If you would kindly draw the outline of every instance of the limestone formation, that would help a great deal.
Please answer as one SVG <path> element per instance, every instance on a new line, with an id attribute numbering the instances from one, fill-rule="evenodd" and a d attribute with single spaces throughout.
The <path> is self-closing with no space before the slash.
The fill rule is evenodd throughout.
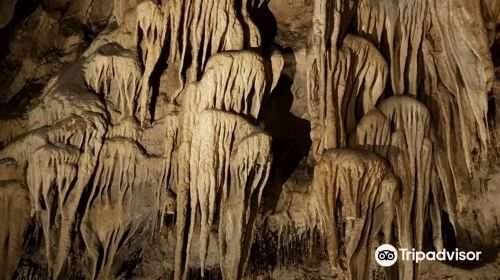
<path id="1" fill-rule="evenodd" d="M 0 205 L 2 212 L 0 222 L 1 227 L 0 234 L 0 241 L 2 245 L 0 255 L 0 263 L 2 268 L 1 279 L 9 279 L 13 277 L 24 250 L 24 238 L 31 220 L 29 202 L 29 196 L 28 192 L 21 182 L 17 181 L 3 181 L 0 185 Z"/>
<path id="2" fill-rule="evenodd" d="M 202 274 L 204 269 L 208 246 L 209 232 L 214 222 L 215 213 L 219 211 L 219 249 L 222 273 L 225 279 L 240 279 L 243 274 L 252 239 L 253 225 L 258 212 L 263 188 L 268 178 L 271 164 L 271 141 L 270 137 L 240 117 L 227 113 L 209 110 L 204 112 L 199 116 L 200 120 L 195 127 L 191 148 L 190 169 L 190 176 L 192 184 L 190 188 L 191 212 L 189 238 L 191 238 L 199 206 L 201 228 L 200 237 L 200 259 Z M 188 253 L 190 248 L 188 244 Z"/>
<path id="3" fill-rule="evenodd" d="M 391 147 L 387 156 L 393 167 L 394 171 L 401 180 L 403 186 L 399 212 L 399 241 L 404 248 L 415 248 L 419 251 L 423 249 L 424 227 L 426 223 L 426 216 L 428 211 L 431 173 L 432 143 L 429 138 L 430 128 L 430 115 L 426 107 L 411 97 L 397 95 L 383 101 L 380 105 L 380 109 L 389 119 L 394 130 L 391 136 Z M 403 268 L 404 277 L 411 277 L 412 273 Z"/>
<path id="4" fill-rule="evenodd" d="M 388 118 L 381 112 L 377 109 L 373 109 L 362 118 L 357 125 L 355 130 L 351 134 L 349 141 L 349 147 L 356 148 L 356 149 L 372 151 L 382 156 L 387 156 L 388 153 L 391 146 L 391 124 Z"/>
<path id="5" fill-rule="evenodd" d="M 325 152 L 320 162 L 316 165 L 313 180 L 311 185 L 313 198 L 312 207 L 318 211 L 319 223 L 327 241 L 327 249 L 332 272 L 340 266 L 339 257 L 342 256 L 345 261 L 348 279 L 362 279 L 367 278 L 372 252 L 370 251 L 376 241 L 379 232 L 383 231 L 385 244 L 391 241 L 393 222 L 396 216 L 396 207 L 398 200 L 399 182 L 393 174 L 389 165 L 379 156 L 372 153 L 346 149 L 333 149 Z"/>
<path id="6" fill-rule="evenodd" d="M 311 51 L 309 78 L 308 93 L 311 124 L 311 136 L 313 143 L 312 151 L 314 159 L 318 160 L 325 149 L 347 147 L 348 133 L 354 128 L 359 118 L 373 109 L 384 90 L 387 76 L 387 64 L 382 56 L 372 44 L 364 39 L 353 35 L 347 35 L 340 49 L 334 48 L 327 50 L 329 59 L 323 62 L 315 56 L 319 55 Z"/>
<path id="7" fill-rule="evenodd" d="M 1 0 L 0 5 L 0 280 L 21 279 L 231 279 L 496 279 L 500 273 L 499 241 L 500 155 L 497 105 L 500 101 L 500 0 L 81 0 Z M 428 252 L 454 249 L 481 251 L 480 261 L 398 261 L 391 267 L 380 267 L 374 257 L 377 246 L 387 243 L 399 248 Z"/>
<path id="8" fill-rule="evenodd" d="M 146 233 L 156 227 L 160 209 L 164 206 L 165 189 L 157 187 L 166 185 L 166 173 L 169 159 L 158 157 L 147 156 L 139 145 L 131 140 L 121 137 L 106 139 L 99 157 L 99 163 L 96 169 L 94 182 L 90 190 L 90 194 L 85 214 L 82 220 L 81 231 L 85 243 L 86 253 L 90 260 L 91 279 L 105 279 L 113 276 L 112 267 L 115 255 L 129 239 L 141 233 Z M 100 255 L 100 250 L 104 250 L 105 255 Z M 145 206 L 141 201 L 149 201 Z M 111 220 L 105 217 L 114 217 Z"/>
<path id="9" fill-rule="evenodd" d="M 217 109 L 233 112 L 251 118 L 257 119 L 264 96 L 270 89 L 266 84 L 271 83 L 278 74 L 266 75 L 263 59 L 256 53 L 247 51 L 225 52 L 214 55 L 208 62 L 201 80 L 187 85 L 183 94 L 183 106 L 186 110 L 181 113 L 182 123 L 180 129 L 181 144 L 179 148 L 179 156 L 191 160 L 178 163 L 178 183 L 175 190 L 178 196 L 177 207 L 178 216 L 177 225 L 176 268 L 175 279 L 187 278 L 186 265 L 189 260 L 189 237 L 186 243 L 183 237 L 188 224 L 191 232 L 196 217 L 197 193 L 193 188 L 199 188 L 191 180 L 197 180 L 193 175 L 192 167 L 198 169 L 196 161 L 192 163 L 193 157 L 193 149 L 201 149 L 193 145 L 193 141 L 207 136 L 205 129 L 200 136 L 198 130 L 210 126 L 217 127 L 211 134 L 226 133 L 234 133 L 230 126 L 225 129 L 217 128 L 228 120 L 209 120 L 209 115 L 201 113 L 206 109 Z M 228 136 L 226 138 L 209 140 L 213 141 L 213 145 L 226 145 L 226 156 L 230 156 L 231 146 L 235 140 Z M 201 238 L 202 242 L 201 261 L 201 269 L 204 270 L 204 258 L 207 238 L 202 226 Z M 272 66 L 275 72 L 281 71 L 280 60 L 271 58 Z M 240 267 L 236 271 L 228 272 L 232 279 L 242 277 Z M 188 200 L 192 203 L 195 198 L 195 204 L 191 206 L 191 217 L 187 216 Z M 243 180 L 242 185 L 236 188 L 245 188 L 245 180 Z M 246 216 L 246 206 L 240 215 Z M 268 157 L 269 151 L 262 153 L 264 157 Z M 221 163 L 212 168 L 223 168 Z M 222 157 L 225 155 L 212 155 L 208 157 Z M 205 218 L 205 223 L 211 224 L 210 219 Z M 211 193 L 221 193 L 214 189 Z M 224 119 L 229 118 L 222 114 Z M 233 126 L 239 123 L 234 121 Z M 220 189 L 223 184 L 215 189 Z M 249 231 L 252 232 L 250 223 Z M 215 174 L 222 176 L 219 172 Z M 222 261 L 225 256 L 221 256 Z"/>

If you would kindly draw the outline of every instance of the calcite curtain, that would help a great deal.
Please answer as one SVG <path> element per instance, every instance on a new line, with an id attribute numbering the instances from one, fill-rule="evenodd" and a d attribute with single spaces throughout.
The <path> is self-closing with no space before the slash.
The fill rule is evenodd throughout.
<path id="1" fill-rule="evenodd" d="M 500 100 L 500 1 L 494 0 L 68 0 L 0 0 L 0 279 L 351 279 L 494 279 L 500 275 L 499 260 L 500 146 L 496 107 Z M 373 256 L 376 248 L 384 243 L 420 251 L 461 250 L 482 251 L 482 259 L 468 263 L 399 261 L 389 269 L 377 265 Z"/>

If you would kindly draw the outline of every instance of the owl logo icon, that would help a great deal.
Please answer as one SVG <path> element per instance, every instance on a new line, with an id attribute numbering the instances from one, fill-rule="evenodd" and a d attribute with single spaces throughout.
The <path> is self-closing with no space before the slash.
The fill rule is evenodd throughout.
<path id="1" fill-rule="evenodd" d="M 393 265 L 397 262 L 398 256 L 398 255 L 397 251 L 395 247 L 389 244 L 383 244 L 378 247 L 375 252 L 375 259 L 377 263 L 381 266 L 385 267 L 389 267 Z"/>

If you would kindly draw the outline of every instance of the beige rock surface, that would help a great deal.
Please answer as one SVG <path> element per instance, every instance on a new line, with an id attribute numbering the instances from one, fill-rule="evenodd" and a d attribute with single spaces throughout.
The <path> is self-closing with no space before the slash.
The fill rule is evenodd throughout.
<path id="1" fill-rule="evenodd" d="M 500 99 L 500 2 L 496 0 L 188 0 L 163 1 L 149 0 L 44 0 L 16 1 L 0 0 L 0 279 L 321 279 L 494 279 L 500 275 L 499 249 L 500 157 L 497 105 Z M 397 262 L 391 269 L 378 266 L 373 257 L 376 247 L 384 243 L 415 250 L 482 250 L 479 262 Z"/>

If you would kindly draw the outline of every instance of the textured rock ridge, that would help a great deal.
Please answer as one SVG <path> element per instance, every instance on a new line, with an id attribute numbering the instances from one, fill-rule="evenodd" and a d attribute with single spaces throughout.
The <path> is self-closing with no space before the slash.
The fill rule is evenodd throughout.
<path id="1" fill-rule="evenodd" d="M 500 274 L 499 247 L 500 156 L 497 105 L 500 99 L 500 1 L 490 0 L 133 0 L 122 1 L 8 0 L 0 1 L 0 279 L 229 279 L 496 279 Z M 388 268 L 378 265 L 373 256 L 378 246 L 386 243 L 415 251 L 470 250 L 483 252 L 479 261 L 456 262 L 424 261 L 418 263 L 400 260 Z"/>

